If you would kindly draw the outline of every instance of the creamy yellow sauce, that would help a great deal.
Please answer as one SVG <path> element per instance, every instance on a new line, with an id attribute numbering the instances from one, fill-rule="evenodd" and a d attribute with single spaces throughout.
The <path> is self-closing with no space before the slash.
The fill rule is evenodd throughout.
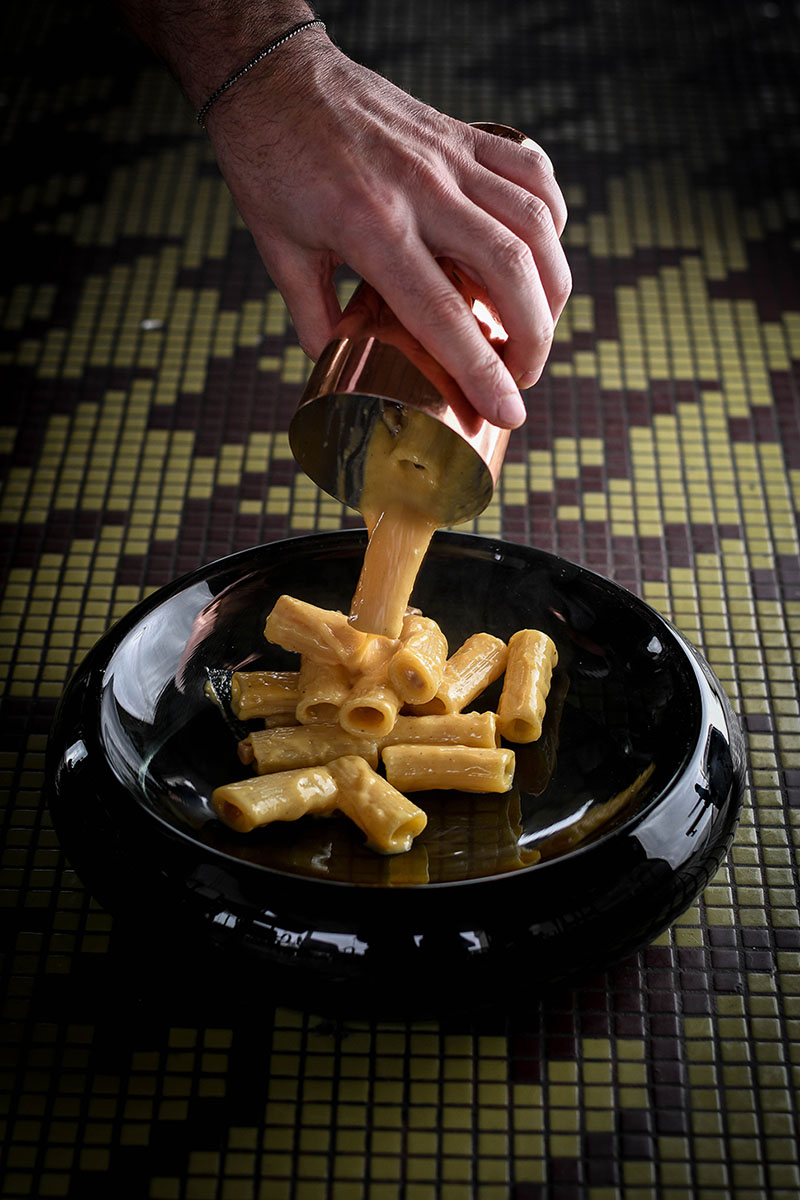
<path id="1" fill-rule="evenodd" d="M 452 446 L 452 434 L 436 421 L 410 408 L 375 427 L 366 455 L 360 509 L 370 536 L 350 613 L 350 622 L 358 630 L 397 639 L 400 635 L 404 617 L 420 566 L 436 529 L 444 523 L 441 514 L 448 509 L 448 493 L 460 483 L 448 470 L 448 446 Z"/>
<path id="2" fill-rule="evenodd" d="M 351 604 L 350 620 L 359 631 L 379 633 L 391 638 L 399 637 L 409 599 L 422 561 L 436 527 L 435 523 L 417 510 L 405 504 L 389 504 L 378 516 L 368 542 L 356 591 Z"/>

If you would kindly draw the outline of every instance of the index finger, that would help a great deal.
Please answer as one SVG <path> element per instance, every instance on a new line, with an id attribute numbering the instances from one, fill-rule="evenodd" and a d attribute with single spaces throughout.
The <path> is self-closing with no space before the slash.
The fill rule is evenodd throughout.
<path id="1" fill-rule="evenodd" d="M 386 265 L 374 260 L 359 272 L 371 282 L 401 323 L 458 384 L 476 411 L 493 423 L 506 428 L 513 428 L 523 424 L 526 416 L 525 406 L 516 383 L 501 358 L 485 336 L 468 302 L 457 289 L 424 243 L 414 235 L 407 237 L 402 251 L 393 255 L 391 270 L 381 269 Z"/>

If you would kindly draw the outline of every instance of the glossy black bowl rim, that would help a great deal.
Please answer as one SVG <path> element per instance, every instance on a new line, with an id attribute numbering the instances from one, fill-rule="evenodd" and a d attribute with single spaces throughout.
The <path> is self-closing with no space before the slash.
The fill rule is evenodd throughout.
<path id="1" fill-rule="evenodd" d="M 105 759 L 110 782 L 140 816 L 155 820 L 165 834 L 204 856 L 252 877 L 281 880 L 305 889 L 334 888 L 355 892 L 400 894 L 411 893 L 451 892 L 509 882 L 530 874 L 562 869 L 567 864 L 573 865 L 583 856 L 600 853 L 609 842 L 629 835 L 652 811 L 666 801 L 676 784 L 703 752 L 703 737 L 697 736 L 692 748 L 667 783 L 627 819 L 607 832 L 559 857 L 506 872 L 423 884 L 399 883 L 388 886 L 319 878 L 230 856 L 225 850 L 205 842 L 201 842 L 137 798 Z M 155 590 L 116 622 L 89 652 L 79 669 L 100 679 L 114 651 L 129 631 L 170 597 L 210 575 L 231 572 L 243 578 L 250 563 L 257 570 L 265 553 L 310 553 L 352 549 L 354 544 L 367 542 L 365 529 L 327 531 L 252 546 L 198 567 Z M 645 612 L 681 652 L 689 676 L 695 683 L 698 705 L 698 736 L 709 726 L 706 690 L 714 677 L 698 652 L 674 625 L 638 596 L 599 573 L 551 553 L 522 544 L 507 542 L 477 534 L 439 531 L 436 536 L 437 545 L 498 556 L 513 555 L 548 561 L 566 576 L 573 574 L 591 579 L 597 586 L 618 596 L 623 605 Z M 98 708 L 92 721 L 90 712 L 84 727 L 87 736 L 95 738 L 100 753 L 105 760 Z M 83 708 L 92 708 L 99 693 L 90 685 L 84 694 Z M 65 705 L 71 684 L 60 701 Z"/>

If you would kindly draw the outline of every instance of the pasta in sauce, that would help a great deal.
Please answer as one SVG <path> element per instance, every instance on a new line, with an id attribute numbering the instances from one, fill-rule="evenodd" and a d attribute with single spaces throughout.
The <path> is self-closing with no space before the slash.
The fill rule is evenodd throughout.
<path id="1" fill-rule="evenodd" d="M 430 789 L 508 793 L 514 781 L 515 752 L 499 742 L 530 743 L 540 738 L 557 653 L 554 642 L 540 630 L 516 630 L 508 644 L 488 633 L 476 632 L 448 657 L 447 641 L 434 619 L 408 607 L 419 569 L 437 526 L 436 495 L 458 483 L 448 479 L 444 446 L 435 436 L 421 437 L 414 420 L 384 425 L 372 439 L 365 464 L 361 509 L 370 536 L 348 615 L 284 595 L 279 598 L 266 621 L 265 638 L 301 655 L 298 671 L 234 674 L 239 715 L 263 715 L 265 728 L 240 742 L 240 759 L 258 774 L 214 790 L 212 805 L 220 820 L 240 833 L 274 822 L 341 811 L 366 833 L 368 845 L 385 855 L 406 852 L 428 823 L 425 812 L 404 793 Z M 495 679 L 504 678 L 498 712 L 465 712 Z M 538 860 L 537 850 L 526 850 L 524 863 Z M 283 726 L 275 727 L 280 713 L 288 714 Z"/>
<path id="2" fill-rule="evenodd" d="M 506 670 L 508 646 L 488 633 L 473 635 L 446 660 L 447 642 L 435 621 L 407 607 L 416 572 L 410 568 L 405 578 L 399 636 L 391 639 L 384 624 L 380 636 L 365 628 L 350 638 L 343 616 L 282 595 L 264 626 L 267 638 L 301 654 L 298 671 L 236 673 L 237 715 L 264 715 L 264 730 L 251 732 L 239 745 L 240 760 L 256 772 L 256 777 L 215 789 L 211 801 L 218 817 L 236 832 L 249 832 L 272 822 L 342 811 L 363 830 L 372 849 L 388 854 L 404 853 L 425 827 L 428 817 L 405 793 L 438 789 L 505 794 L 513 786 L 515 751 L 501 747 L 497 713 L 461 711 Z M 532 680 L 524 676 L 503 689 L 504 712 L 511 714 L 511 730 L 537 717 L 540 730 L 557 649 L 546 635 L 535 632 L 536 644 L 550 664 Z M 373 608 L 373 579 L 385 582 L 385 574 L 361 570 L 362 611 L 388 612 L 396 598 L 381 595 Z M 274 713 L 291 698 L 295 707 L 282 727 L 274 727 Z M 408 704 L 408 697 L 429 697 L 424 704 Z"/>

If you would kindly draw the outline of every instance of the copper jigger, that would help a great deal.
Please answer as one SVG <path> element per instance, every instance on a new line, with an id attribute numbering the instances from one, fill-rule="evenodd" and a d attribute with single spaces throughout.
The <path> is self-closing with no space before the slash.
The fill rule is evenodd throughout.
<path id="1" fill-rule="evenodd" d="M 448 485 L 425 497 L 427 509 L 440 526 L 457 525 L 478 516 L 491 500 L 504 458 L 511 431 L 495 426 L 476 412 L 453 379 L 402 325 L 387 304 L 370 285 L 362 281 L 344 311 L 331 340 L 312 371 L 289 429 L 290 446 L 297 461 L 315 483 L 345 504 L 359 510 L 363 481 L 364 464 L 371 439 L 379 423 L 395 434 L 413 427 L 413 441 L 424 445 L 428 422 L 431 440 L 441 447 L 442 426 L 453 433 L 445 448 Z M 448 259 L 441 259 L 440 266 L 469 304 L 488 341 L 500 352 L 508 336 L 485 291 Z M 476 127 L 526 144 L 529 138 L 508 126 L 476 122 Z"/>

